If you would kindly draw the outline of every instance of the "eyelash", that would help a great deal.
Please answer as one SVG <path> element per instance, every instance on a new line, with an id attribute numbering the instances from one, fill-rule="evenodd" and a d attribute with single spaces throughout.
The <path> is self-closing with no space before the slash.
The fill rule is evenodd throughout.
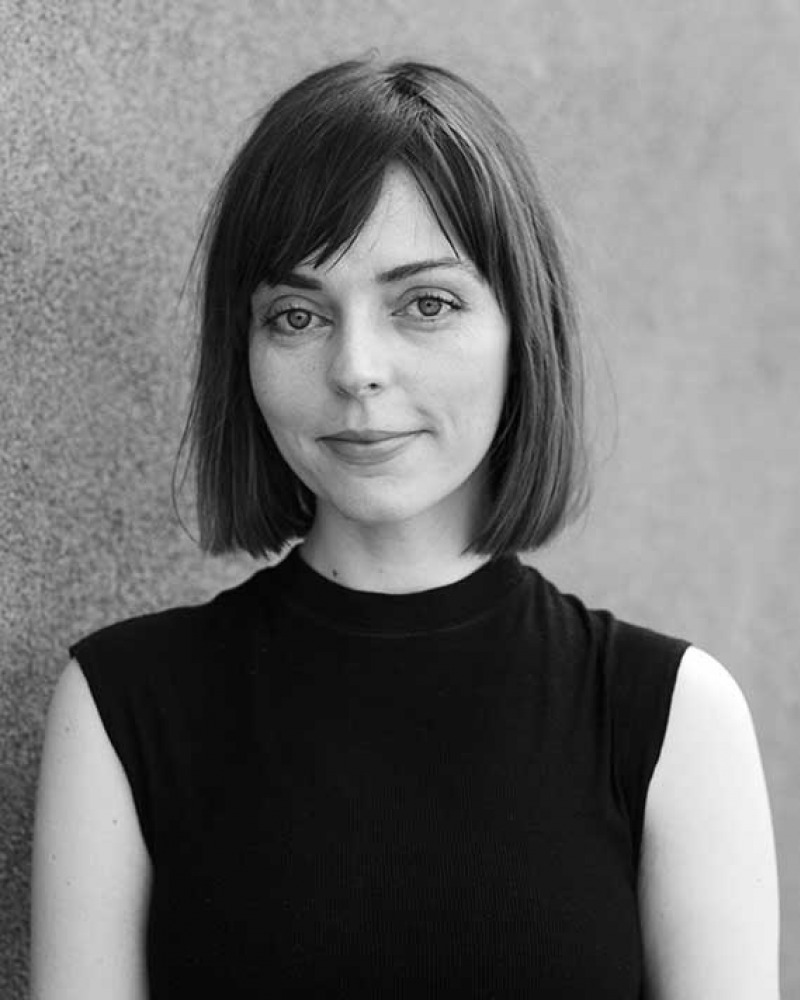
<path id="1" fill-rule="evenodd" d="M 286 330 L 278 328 L 277 321 L 283 316 L 293 312 L 302 312 L 313 316 L 318 314 L 304 306 L 289 306 L 274 313 L 267 313 L 259 319 L 260 325 L 275 332 L 291 335 L 306 333 L 310 327 Z M 439 294 L 428 293 L 415 296 L 407 305 L 424 300 L 440 302 L 450 307 L 448 311 L 438 313 L 434 316 L 429 317 L 421 316 L 417 318 L 425 324 L 433 323 L 439 320 L 450 311 L 455 312 L 460 310 L 464 307 L 454 299 Z"/>

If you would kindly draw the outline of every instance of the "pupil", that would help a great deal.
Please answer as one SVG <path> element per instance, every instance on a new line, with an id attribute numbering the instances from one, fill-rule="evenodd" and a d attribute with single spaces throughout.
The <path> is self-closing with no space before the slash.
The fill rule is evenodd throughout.
<path id="1" fill-rule="evenodd" d="M 432 298 L 424 298 L 420 300 L 420 308 L 423 314 L 427 316 L 436 315 L 441 307 L 441 303 L 437 300 Z"/>
<path id="2" fill-rule="evenodd" d="M 291 326 L 295 328 L 304 328 L 308 323 L 308 316 L 303 310 L 293 310 L 288 313 L 288 318 Z M 295 322 L 296 319 L 299 322 Z"/>

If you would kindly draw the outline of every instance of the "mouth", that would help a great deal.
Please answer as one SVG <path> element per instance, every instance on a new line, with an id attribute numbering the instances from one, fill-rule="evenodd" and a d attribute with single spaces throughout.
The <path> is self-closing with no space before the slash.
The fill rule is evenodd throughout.
<path id="1" fill-rule="evenodd" d="M 375 465 L 387 462 L 404 452 L 409 445 L 416 439 L 421 432 L 377 432 L 345 433 L 321 438 L 322 442 L 337 459 L 349 465 L 364 466 Z"/>
<path id="2" fill-rule="evenodd" d="M 361 432 L 349 431 L 345 431 L 338 434 L 326 436 L 322 440 L 331 441 L 337 441 L 350 442 L 360 444 L 371 444 L 380 442 L 409 436 L 418 432 L 400 432 L 376 430 L 370 430 Z"/>

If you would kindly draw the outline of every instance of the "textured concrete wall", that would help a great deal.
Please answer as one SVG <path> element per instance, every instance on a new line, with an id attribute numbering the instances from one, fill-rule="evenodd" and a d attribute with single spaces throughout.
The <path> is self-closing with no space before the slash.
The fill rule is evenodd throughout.
<path id="1" fill-rule="evenodd" d="M 330 2 L 152 0 L 148 4 L 8 0 L 0 6 L 0 86 L 2 90 L 0 425 L 0 995 L 24 995 L 31 818 L 43 712 L 70 640 L 113 619 L 206 595 L 252 568 L 247 563 L 204 560 L 181 532 L 170 510 L 169 479 L 186 400 L 189 310 L 177 302 L 206 195 L 251 117 L 276 90 L 323 63 L 375 47 L 385 56 L 415 55 L 450 65 L 492 93 L 545 164 L 543 173 L 571 232 L 584 293 L 598 459 L 594 508 L 584 522 L 537 561 L 561 584 L 625 616 L 692 638 L 727 664 L 749 697 L 760 736 L 773 803 L 782 878 L 785 997 L 800 996 L 800 892 L 798 609 L 800 388 L 800 189 L 800 16 L 795 0 L 610 0 L 596 5 L 549 0 L 377 0 Z"/>

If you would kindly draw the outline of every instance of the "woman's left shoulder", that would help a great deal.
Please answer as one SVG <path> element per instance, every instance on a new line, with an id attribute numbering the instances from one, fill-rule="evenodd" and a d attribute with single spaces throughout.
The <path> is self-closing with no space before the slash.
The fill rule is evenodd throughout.
<path id="1" fill-rule="evenodd" d="M 717 659 L 695 646 L 686 648 L 678 669 L 663 746 L 647 793 L 639 879 L 640 905 L 649 976 L 655 997 L 726 995 L 730 997 L 777 996 L 778 889 L 774 841 L 767 789 L 753 720 L 745 695 L 729 671 Z"/>
<path id="2" fill-rule="evenodd" d="M 652 778 L 647 813 L 652 822 L 661 808 L 672 814 L 681 804 L 709 795 L 723 795 L 730 780 L 750 776 L 753 790 L 763 777 L 756 733 L 749 705 L 741 688 L 728 669 L 714 657 L 699 647 L 690 644 L 684 651 L 678 666 L 662 750 Z"/>
<path id="3" fill-rule="evenodd" d="M 709 797 L 731 808 L 745 803 L 740 794 L 748 788 L 740 782 L 749 777 L 751 792 L 760 792 L 763 777 L 757 739 L 750 709 L 742 689 L 727 668 L 710 654 L 691 644 L 683 653 L 677 671 L 663 744 L 650 786 L 647 805 L 645 834 L 656 823 L 663 825 L 673 816 L 697 810 L 707 812 Z M 736 793 L 729 802 L 725 802 L 726 793 L 736 787 Z"/>
<path id="4" fill-rule="evenodd" d="M 748 703 L 741 688 L 730 672 L 721 662 L 704 650 L 694 645 L 689 645 L 681 656 L 676 677 L 667 733 L 672 752 L 677 754 L 688 743 L 699 749 L 698 741 L 709 739 L 709 746 L 733 739 L 738 742 L 752 740 L 754 736 L 753 723 Z"/>

